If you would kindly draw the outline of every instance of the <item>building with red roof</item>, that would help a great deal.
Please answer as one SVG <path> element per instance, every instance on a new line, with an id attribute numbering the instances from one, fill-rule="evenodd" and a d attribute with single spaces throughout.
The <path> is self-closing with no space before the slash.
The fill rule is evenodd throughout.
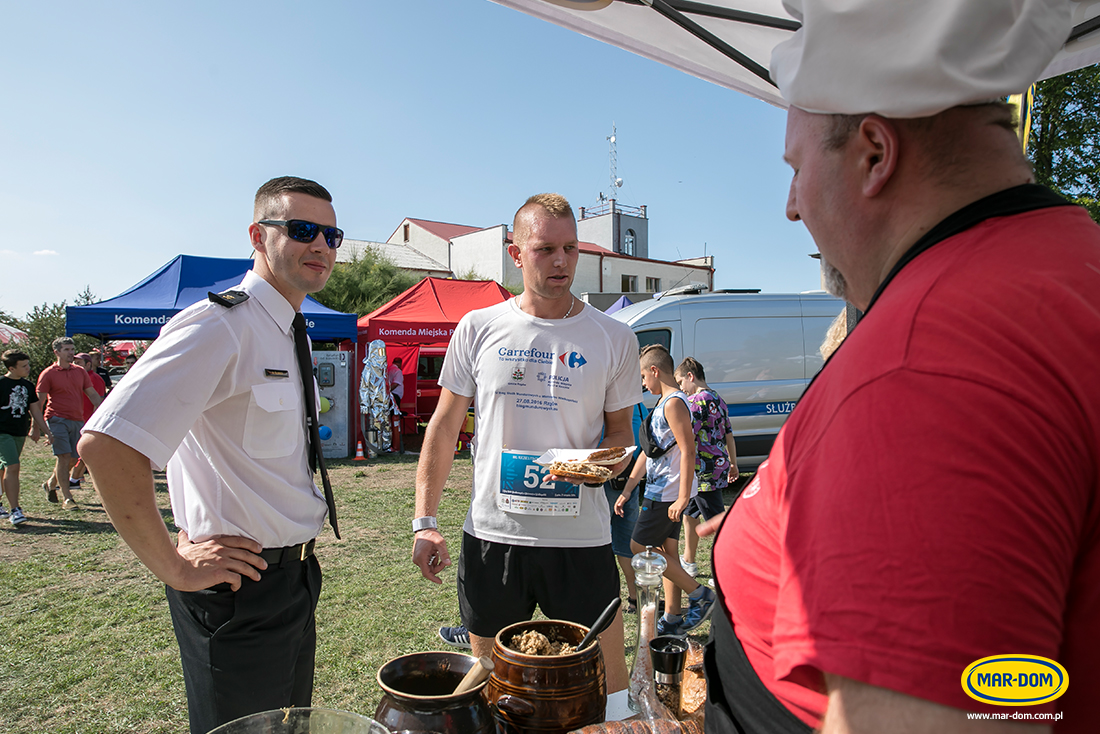
<path id="1" fill-rule="evenodd" d="M 646 208 L 623 206 L 611 198 L 598 206 L 579 209 L 578 232 L 580 254 L 573 291 L 598 307 L 606 307 L 622 294 L 657 292 L 681 285 L 701 284 L 713 290 L 714 272 L 712 256 L 675 261 L 665 261 L 648 258 L 648 220 Z M 379 248 L 398 264 L 404 261 L 419 263 L 410 269 L 427 274 L 451 273 L 452 277 L 493 280 L 510 289 L 522 289 L 522 275 L 506 251 L 513 235 L 505 223 L 487 228 L 406 217 Z M 407 248 L 406 256 L 395 257 L 390 251 L 394 248 Z M 597 294 L 607 294 L 610 298 L 591 298 Z"/>

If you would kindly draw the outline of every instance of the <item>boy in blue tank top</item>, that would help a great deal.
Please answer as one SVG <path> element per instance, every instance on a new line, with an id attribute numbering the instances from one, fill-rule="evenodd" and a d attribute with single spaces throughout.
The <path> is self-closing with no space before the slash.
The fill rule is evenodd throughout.
<path id="1" fill-rule="evenodd" d="M 667 567 L 664 574 L 665 614 L 657 625 L 657 634 L 685 634 L 703 623 L 710 615 L 716 593 L 693 580 L 680 564 L 678 545 L 683 513 L 699 489 L 695 471 L 695 439 L 687 397 L 675 384 L 673 359 L 662 345 L 649 345 L 640 354 L 640 372 L 645 389 L 662 397 L 641 429 L 651 437 L 650 446 L 641 440 L 647 454 L 639 457 L 615 508 L 618 515 L 644 474 L 647 484 L 630 546 L 636 554 L 650 546 L 665 557 Z M 680 590 L 689 594 L 689 610 L 681 616 Z"/>

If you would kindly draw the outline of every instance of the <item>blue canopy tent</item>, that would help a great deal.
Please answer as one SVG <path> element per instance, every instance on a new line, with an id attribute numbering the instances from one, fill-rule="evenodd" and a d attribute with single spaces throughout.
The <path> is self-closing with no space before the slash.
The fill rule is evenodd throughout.
<path id="1" fill-rule="evenodd" d="M 221 292 L 239 284 L 254 262 L 249 258 L 219 258 L 179 255 L 140 283 L 116 297 L 94 304 L 66 307 L 66 335 L 85 334 L 104 340 L 124 338 L 139 339 L 154 339 L 159 335 L 161 327 L 183 308 L 208 297 L 208 292 Z M 310 337 L 314 342 L 357 340 L 357 316 L 332 310 L 307 296 L 301 309 L 306 318 Z"/>
<path id="2" fill-rule="evenodd" d="M 605 313 L 609 314 L 617 311 L 630 305 L 633 305 L 633 301 L 626 296 L 623 295 L 606 309 Z"/>

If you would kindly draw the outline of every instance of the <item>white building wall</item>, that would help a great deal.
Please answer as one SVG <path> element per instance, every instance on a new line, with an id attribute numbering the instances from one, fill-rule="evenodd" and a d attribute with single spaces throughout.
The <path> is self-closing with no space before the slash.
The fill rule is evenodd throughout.
<path id="1" fill-rule="evenodd" d="M 426 230 L 414 223 L 410 223 L 406 218 L 387 242 L 393 244 L 408 245 L 434 260 L 444 265 L 449 264 L 450 250 L 448 241 Z M 407 224 L 409 231 L 409 240 L 404 240 L 404 231 Z M 450 270 L 455 271 L 453 263 Z"/>
<path id="2" fill-rule="evenodd" d="M 710 268 L 692 267 L 674 263 L 662 263 L 644 260 L 604 257 L 604 292 L 622 292 L 622 275 L 632 275 L 636 277 L 636 292 L 646 292 L 646 278 L 660 278 L 659 290 L 666 290 L 679 285 L 686 285 L 693 282 L 700 282 L 712 288 Z M 597 292 L 597 288 L 590 288 L 589 292 Z"/>
<path id="3" fill-rule="evenodd" d="M 464 276 L 473 269 L 480 278 L 496 280 L 507 287 L 506 278 L 507 269 L 517 270 L 506 253 L 505 244 L 508 229 L 504 224 L 455 237 L 451 241 L 451 267 L 456 276 Z"/>
<path id="4" fill-rule="evenodd" d="M 578 220 L 577 224 L 578 240 L 585 242 L 589 242 L 613 251 L 614 245 L 612 219 L 610 214 Z"/>
<path id="5" fill-rule="evenodd" d="M 578 263 L 571 291 L 575 294 L 586 292 L 600 292 L 599 272 L 600 264 L 600 255 L 581 252 L 578 259 Z"/>
<path id="6" fill-rule="evenodd" d="M 523 290 L 522 270 L 516 266 L 513 260 L 505 250 L 504 255 L 504 281 L 499 281 L 506 289 L 517 290 Z"/>
<path id="7" fill-rule="evenodd" d="M 581 252 L 572 288 L 573 293 L 599 293 L 604 292 L 617 293 L 622 291 L 622 275 L 634 275 L 638 284 L 635 292 L 646 292 L 646 278 L 660 278 L 660 290 L 699 281 L 712 288 L 710 266 L 693 267 L 675 263 L 666 263 L 620 257 Z M 601 266 L 603 271 L 602 281 L 600 275 Z"/>

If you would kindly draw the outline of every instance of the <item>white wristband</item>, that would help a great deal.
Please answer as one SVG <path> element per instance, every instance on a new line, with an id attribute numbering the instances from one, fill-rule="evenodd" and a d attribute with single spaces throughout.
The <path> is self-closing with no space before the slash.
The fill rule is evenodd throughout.
<path id="1" fill-rule="evenodd" d="M 412 529 L 414 533 L 428 529 L 437 529 L 437 518 L 433 516 L 425 516 L 416 518 L 412 522 Z"/>

